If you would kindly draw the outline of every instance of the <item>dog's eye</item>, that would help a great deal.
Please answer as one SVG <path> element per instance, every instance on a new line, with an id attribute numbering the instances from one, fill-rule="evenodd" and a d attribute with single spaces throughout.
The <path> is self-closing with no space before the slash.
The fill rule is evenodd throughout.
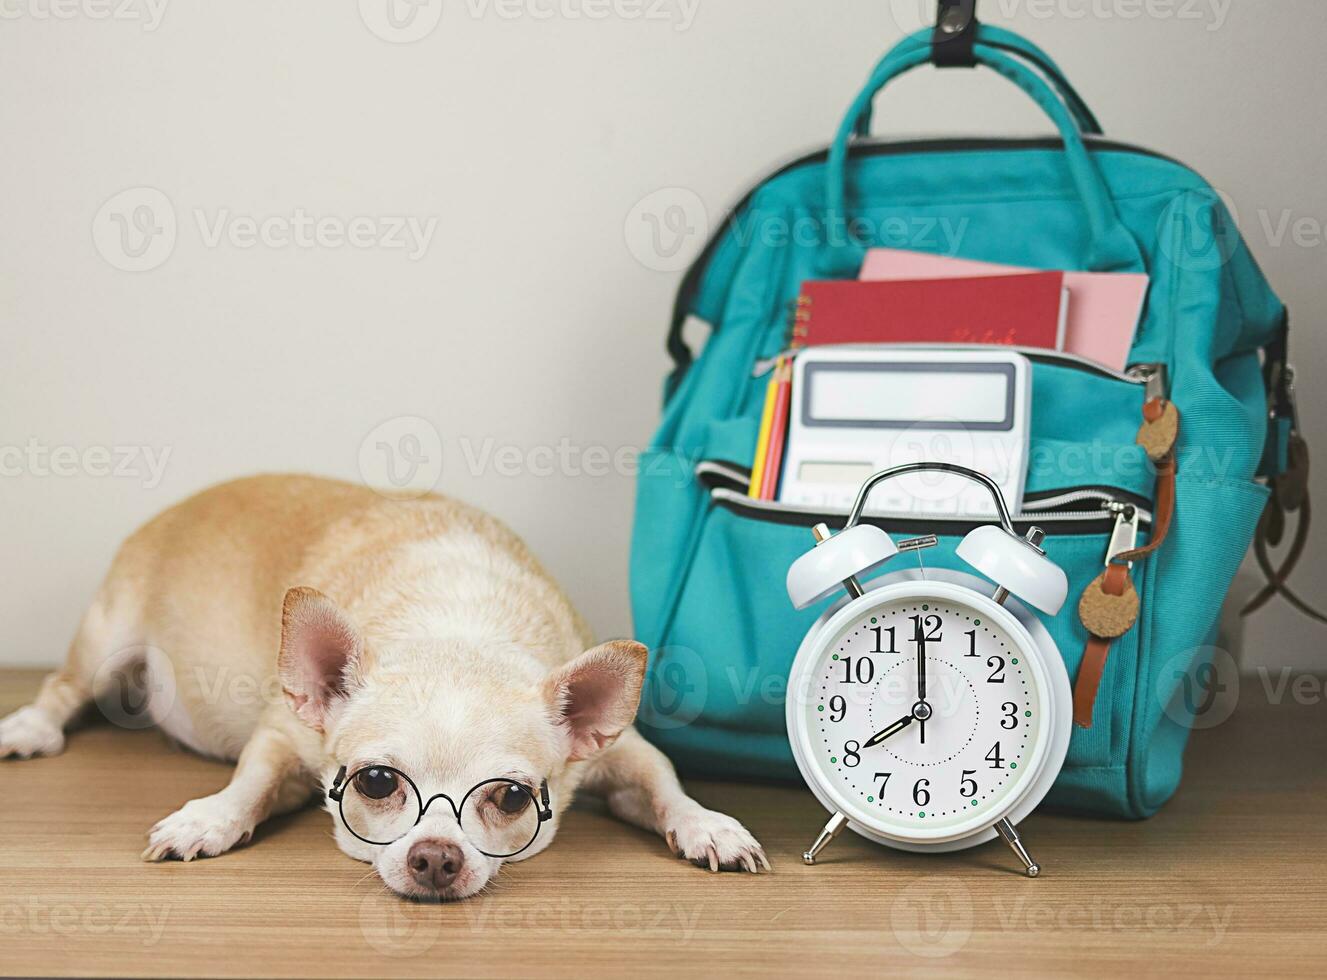
<path id="1" fill-rule="evenodd" d="M 512 783 L 501 787 L 494 795 L 494 801 L 502 812 L 509 814 L 518 814 L 524 811 L 532 801 L 529 791 L 519 784 Z"/>
<path id="2" fill-rule="evenodd" d="M 387 798 L 397 791 L 399 781 L 395 773 L 389 769 L 370 768 L 359 771 L 356 775 L 354 780 L 357 791 L 363 796 L 370 799 L 379 800 Z"/>

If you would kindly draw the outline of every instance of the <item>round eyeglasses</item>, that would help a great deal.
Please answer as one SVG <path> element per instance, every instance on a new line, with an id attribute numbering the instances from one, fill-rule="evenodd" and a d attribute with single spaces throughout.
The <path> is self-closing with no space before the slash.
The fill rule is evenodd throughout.
<path id="1" fill-rule="evenodd" d="M 327 795 L 338 804 L 341 820 L 350 833 L 366 843 L 385 846 L 402 838 L 421 821 L 434 800 L 446 800 L 464 833 L 482 854 L 496 858 L 511 857 L 527 849 L 534 841 L 542 824 L 551 818 L 547 780 L 541 782 L 537 797 L 530 787 L 510 777 L 497 777 L 480 781 L 462 796 L 459 805 L 448 794 L 438 794 L 425 800 L 410 777 L 392 766 L 368 765 L 347 776 L 347 767 L 341 766 Z"/>

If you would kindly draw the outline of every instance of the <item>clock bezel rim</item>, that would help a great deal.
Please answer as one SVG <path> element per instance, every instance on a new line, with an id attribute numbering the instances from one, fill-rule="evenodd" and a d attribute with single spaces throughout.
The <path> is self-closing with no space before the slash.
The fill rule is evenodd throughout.
<path id="1" fill-rule="evenodd" d="M 885 575 L 864 585 L 864 595 L 854 598 L 845 595 L 827 609 L 804 638 L 790 670 L 785 720 L 794 757 L 804 781 L 823 806 L 848 817 L 850 829 L 872 841 L 900 849 L 933 852 L 966 848 L 996 838 L 995 824 L 1005 817 L 1016 823 L 1041 802 L 1063 763 L 1069 733 L 1057 732 L 1067 718 L 1068 705 L 1056 707 L 1052 687 L 1071 692 L 1066 672 L 1057 646 L 1039 619 L 1013 598 L 1002 606 L 977 589 L 990 585 L 976 576 L 955 570 L 931 569 L 924 576 L 916 570 L 904 570 Z M 814 748 L 805 742 L 811 736 L 802 722 L 806 699 L 796 696 L 802 680 L 846 624 L 872 606 L 900 599 L 930 597 L 982 604 L 1010 635 L 1033 652 L 1028 661 L 1037 678 L 1042 717 L 1047 721 L 1041 727 L 1034 762 L 1021 778 L 1022 786 L 999 810 L 975 814 L 973 820 L 954 829 L 904 836 L 878 826 L 875 816 L 833 786 L 814 762 Z"/>

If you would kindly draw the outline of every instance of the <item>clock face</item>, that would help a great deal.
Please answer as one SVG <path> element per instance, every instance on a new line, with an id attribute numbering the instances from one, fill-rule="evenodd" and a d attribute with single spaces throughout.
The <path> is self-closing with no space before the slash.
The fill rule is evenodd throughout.
<path id="1" fill-rule="evenodd" d="M 935 597 L 913 588 L 901 596 L 893 589 L 855 601 L 829 624 L 825 639 L 812 648 L 810 662 L 798 667 L 797 732 L 801 753 L 844 814 L 884 835 L 904 841 L 945 841 L 991 826 L 1011 810 L 1034 781 L 1045 755 L 1050 707 L 1047 676 L 1031 638 L 1009 612 L 975 594 L 968 600 L 960 590 L 937 590 Z M 876 745 L 867 745 L 877 735 L 885 736 Z"/>

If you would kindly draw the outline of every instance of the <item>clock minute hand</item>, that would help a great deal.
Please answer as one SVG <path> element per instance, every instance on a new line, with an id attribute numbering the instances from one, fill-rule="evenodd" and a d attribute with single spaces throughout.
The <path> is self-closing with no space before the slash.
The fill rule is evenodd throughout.
<path id="1" fill-rule="evenodd" d="M 919 722 L 920 743 L 925 744 L 925 723 L 930 714 L 929 706 L 927 702 L 925 661 L 926 645 L 926 637 L 924 621 L 918 616 L 915 620 L 916 625 L 914 641 L 917 647 L 917 678 L 918 700 L 913 709 L 913 715 Z"/>
<path id="2" fill-rule="evenodd" d="M 869 748 L 879 744 L 908 727 L 912 723 L 914 719 L 912 715 L 907 715 L 875 735 L 863 744 L 863 748 Z"/>

